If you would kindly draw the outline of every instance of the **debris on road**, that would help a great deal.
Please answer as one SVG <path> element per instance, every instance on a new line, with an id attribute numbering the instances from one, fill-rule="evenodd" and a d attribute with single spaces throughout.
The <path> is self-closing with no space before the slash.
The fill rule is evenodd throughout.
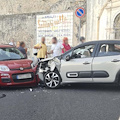
<path id="1" fill-rule="evenodd" d="M 25 92 L 20 92 L 23 94 Z"/>
<path id="2" fill-rule="evenodd" d="M 31 93 L 33 90 L 31 87 L 30 89 Z"/>
<path id="3" fill-rule="evenodd" d="M 36 95 L 33 96 L 36 97 Z"/>

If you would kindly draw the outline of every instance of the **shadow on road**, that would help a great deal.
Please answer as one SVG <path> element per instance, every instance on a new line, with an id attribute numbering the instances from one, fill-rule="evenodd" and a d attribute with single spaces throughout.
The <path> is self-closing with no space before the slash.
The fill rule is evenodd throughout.
<path id="1" fill-rule="evenodd" d="M 112 84 L 83 84 L 78 83 L 74 84 L 68 84 L 64 85 L 59 89 L 64 89 L 62 90 L 67 89 L 72 90 L 72 89 L 76 90 L 80 89 L 78 90 L 85 90 L 89 91 L 87 90 L 94 91 L 120 91 L 120 86 Z"/>
<path id="2" fill-rule="evenodd" d="M 52 90 L 54 91 L 55 90 L 60 90 L 64 91 L 65 90 L 81 90 L 82 92 L 82 90 L 86 91 L 84 90 L 89 91 L 87 90 L 92 91 L 112 91 L 112 92 L 116 91 L 120 91 L 120 86 L 112 84 L 85 84 L 78 83 L 74 84 L 65 84 L 60 87 L 61 88 L 55 89 L 50 89 L 46 88 L 43 86 L 29 87 L 6 87 L 0 88 L 0 90 L 7 91 L 17 91 L 15 90 L 19 91 L 23 90 L 21 91 L 32 89 L 34 92 L 35 89 L 40 90 L 45 90 L 43 89 Z"/>
<path id="3" fill-rule="evenodd" d="M 1 87 L 0 90 L 10 91 L 21 90 L 25 90 L 37 88 L 38 87 L 20 87 L 16 86 L 18 87 Z"/>

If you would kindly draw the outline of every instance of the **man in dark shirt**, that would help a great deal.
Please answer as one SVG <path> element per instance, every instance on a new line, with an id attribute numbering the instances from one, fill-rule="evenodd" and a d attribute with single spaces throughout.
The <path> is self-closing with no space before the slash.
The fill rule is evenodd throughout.
<path id="1" fill-rule="evenodd" d="M 25 43 L 24 42 L 20 42 L 20 47 L 18 49 L 23 53 L 26 58 L 27 56 L 25 48 Z"/>

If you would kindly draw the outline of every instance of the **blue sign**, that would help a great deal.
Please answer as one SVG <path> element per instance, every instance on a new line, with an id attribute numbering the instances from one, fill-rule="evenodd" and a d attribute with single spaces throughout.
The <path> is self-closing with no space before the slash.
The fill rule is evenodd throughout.
<path id="1" fill-rule="evenodd" d="M 78 8 L 77 8 L 75 12 L 76 16 L 80 18 L 81 18 L 85 15 L 85 11 L 84 8 L 80 8 L 82 7 Z"/>

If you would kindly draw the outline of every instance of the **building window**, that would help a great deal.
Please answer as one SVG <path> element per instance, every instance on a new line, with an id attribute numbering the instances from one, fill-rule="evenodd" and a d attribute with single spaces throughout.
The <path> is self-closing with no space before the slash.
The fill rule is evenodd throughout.
<path id="1" fill-rule="evenodd" d="M 114 25 L 115 35 L 115 39 L 120 39 L 120 12 L 116 17 L 114 21 Z"/>

